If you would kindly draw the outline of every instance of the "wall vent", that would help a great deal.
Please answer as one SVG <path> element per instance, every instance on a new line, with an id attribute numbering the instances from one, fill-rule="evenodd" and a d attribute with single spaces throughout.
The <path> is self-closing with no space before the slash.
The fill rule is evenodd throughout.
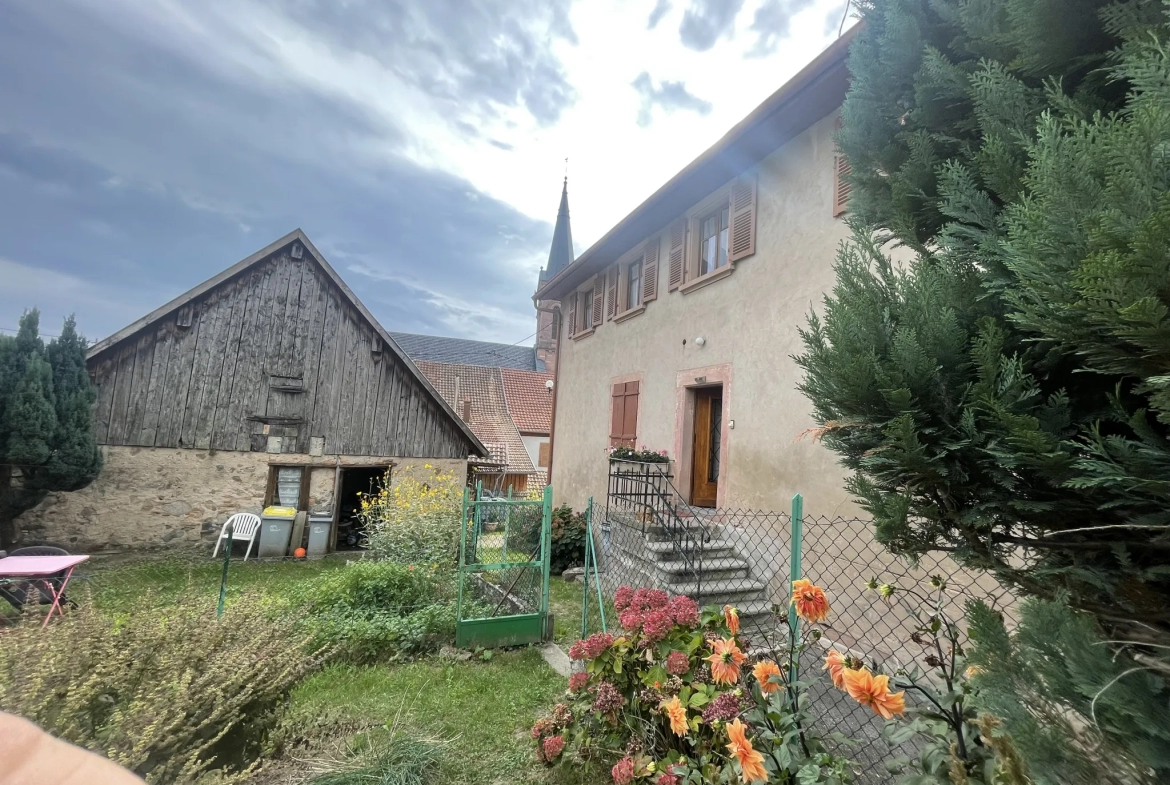
<path id="1" fill-rule="evenodd" d="M 301 259 L 303 256 L 303 247 L 299 243 L 295 243 L 292 247 L 291 251 L 291 255 L 293 259 Z"/>

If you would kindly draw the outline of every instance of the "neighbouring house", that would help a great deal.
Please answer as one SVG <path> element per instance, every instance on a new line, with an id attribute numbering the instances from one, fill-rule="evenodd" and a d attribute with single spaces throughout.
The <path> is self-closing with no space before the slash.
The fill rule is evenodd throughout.
<path id="1" fill-rule="evenodd" d="M 801 375 L 791 356 L 803 350 L 798 330 L 835 282 L 833 263 L 836 247 L 849 234 L 842 215 L 848 194 L 833 136 L 848 82 L 846 55 L 851 33 L 842 37 L 573 261 L 542 281 L 534 298 L 539 304 L 558 303 L 564 326 L 558 336 L 552 478 L 556 501 L 581 509 L 589 497 L 606 498 L 610 447 L 631 444 L 669 452 L 674 483 L 685 501 L 696 507 L 787 509 L 794 492 L 804 493 L 806 509 L 824 515 L 852 509 L 835 456 L 811 439 L 798 438 L 813 425 L 810 404 L 796 388 Z"/>
<path id="2" fill-rule="evenodd" d="M 358 491 L 367 491 L 389 469 L 396 473 L 427 464 L 466 477 L 469 456 L 487 456 L 487 447 L 369 312 L 301 230 L 297 229 L 90 348 L 87 364 L 98 391 L 93 424 L 106 461 L 101 476 L 85 490 L 53 495 L 17 520 L 27 540 L 54 542 L 76 550 L 192 546 L 214 537 L 229 514 L 277 504 L 343 520 L 356 504 Z"/>
<path id="3" fill-rule="evenodd" d="M 509 488 L 516 494 L 546 486 L 551 424 L 552 374 L 542 370 L 543 365 L 534 348 L 454 338 L 392 333 L 395 339 L 411 357 L 437 390 L 485 445 L 496 464 L 479 463 L 475 468 L 476 477 L 494 492 L 506 493 Z"/>

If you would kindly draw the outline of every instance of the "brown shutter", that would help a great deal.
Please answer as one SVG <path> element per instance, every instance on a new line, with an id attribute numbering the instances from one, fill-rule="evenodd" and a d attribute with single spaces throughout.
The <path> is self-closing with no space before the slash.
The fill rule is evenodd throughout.
<path id="1" fill-rule="evenodd" d="M 617 302 L 618 294 L 618 275 L 619 271 L 617 265 L 613 265 L 607 272 L 606 316 L 607 320 L 612 319 L 618 310 Z"/>
<path id="2" fill-rule="evenodd" d="M 846 211 L 852 185 L 848 178 L 851 173 L 851 166 L 843 154 L 837 153 L 834 157 L 834 181 L 833 216 L 838 217 Z"/>
<path id="3" fill-rule="evenodd" d="M 649 241 L 644 252 L 642 273 L 643 277 L 642 292 L 642 303 L 656 299 L 658 284 L 658 263 L 660 251 L 661 237 L 654 237 Z"/>
<path id="4" fill-rule="evenodd" d="M 623 438 L 623 431 L 625 419 L 624 409 L 625 399 L 625 385 L 620 383 L 613 385 L 611 395 L 611 415 L 610 438 L 610 446 L 621 446 Z"/>
<path id="5" fill-rule="evenodd" d="M 604 311 L 604 291 L 602 287 L 602 283 L 604 274 L 600 274 L 594 278 L 593 293 L 593 307 L 592 320 L 594 329 L 602 323 Z"/>
<path id="6" fill-rule="evenodd" d="M 577 292 L 572 292 L 569 297 L 568 318 L 568 334 L 571 338 L 576 332 L 576 316 L 578 295 Z"/>
<path id="7" fill-rule="evenodd" d="M 729 261 L 734 262 L 755 253 L 756 216 L 757 206 L 757 181 L 754 174 L 736 179 L 732 186 L 731 195 Z"/>
<path id="8" fill-rule="evenodd" d="M 670 239 L 668 292 L 678 288 L 683 282 L 685 237 L 686 233 L 686 218 L 680 218 L 670 227 L 669 234 Z"/>
<path id="9" fill-rule="evenodd" d="M 640 382 L 634 381 L 625 383 L 623 439 L 629 446 L 636 448 L 638 411 Z"/>
<path id="10" fill-rule="evenodd" d="M 538 455 L 538 468 L 547 468 L 549 464 L 550 446 L 549 442 L 543 442 L 539 444 Z"/>

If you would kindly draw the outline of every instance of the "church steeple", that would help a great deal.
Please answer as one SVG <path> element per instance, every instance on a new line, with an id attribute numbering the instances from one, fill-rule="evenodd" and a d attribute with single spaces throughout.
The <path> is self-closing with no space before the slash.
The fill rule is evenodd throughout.
<path id="1" fill-rule="evenodd" d="M 544 280 L 550 279 L 572 262 L 575 256 L 572 242 L 568 203 L 567 180 L 567 175 L 564 181 L 548 262 L 541 277 Z"/>

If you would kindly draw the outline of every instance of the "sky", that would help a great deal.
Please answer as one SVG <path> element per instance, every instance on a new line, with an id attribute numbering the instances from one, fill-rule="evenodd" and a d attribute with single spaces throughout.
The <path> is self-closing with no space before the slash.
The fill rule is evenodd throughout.
<path id="1" fill-rule="evenodd" d="M 548 252 L 563 178 L 567 170 L 573 238 L 578 255 L 837 38 L 845 0 L 52 0 L 5 0 L 0 5 L 0 331 L 12 331 L 26 307 L 42 310 L 42 333 L 52 336 L 70 312 L 89 339 L 103 338 L 299 226 L 387 329 L 530 345 L 536 324 L 531 296 Z"/>

